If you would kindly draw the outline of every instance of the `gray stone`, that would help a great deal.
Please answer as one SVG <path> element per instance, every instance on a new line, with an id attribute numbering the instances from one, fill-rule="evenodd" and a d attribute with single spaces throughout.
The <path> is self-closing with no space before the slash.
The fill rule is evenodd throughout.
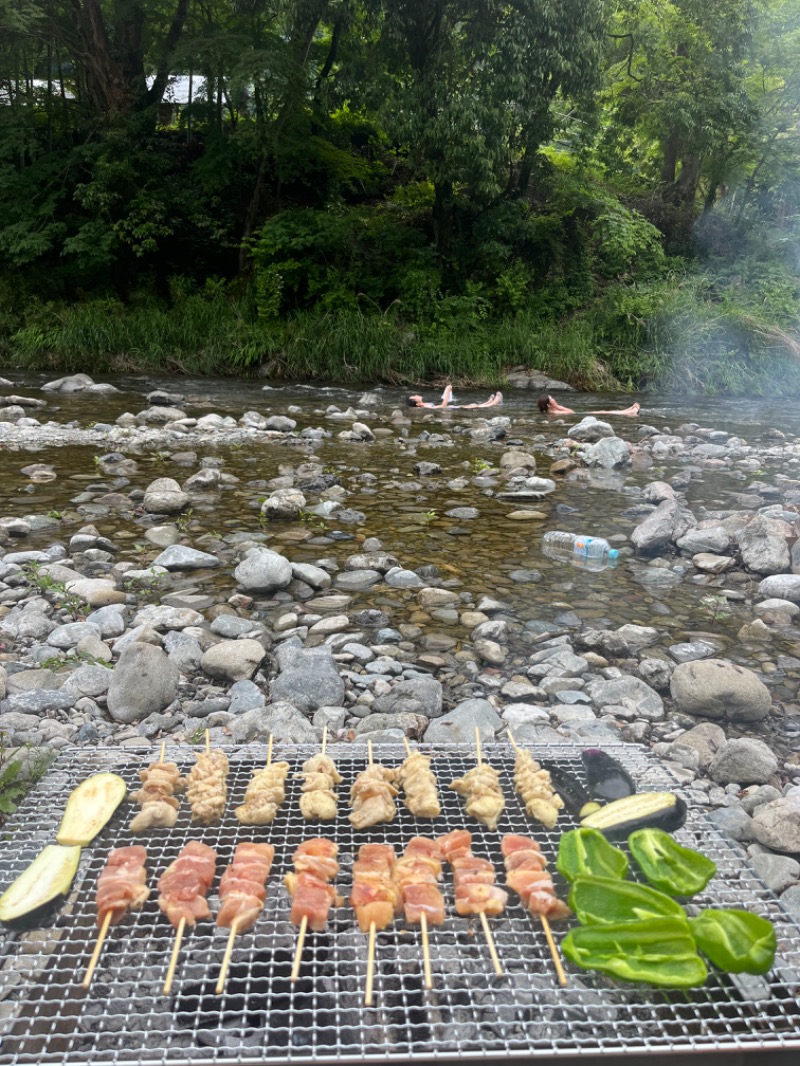
<path id="1" fill-rule="evenodd" d="M 678 663 L 690 662 L 710 658 L 719 652 L 719 646 L 703 640 L 696 640 L 687 642 L 671 645 L 668 650 L 673 659 Z"/>
<path id="2" fill-rule="evenodd" d="M 103 695 L 108 691 L 112 676 L 112 670 L 104 666 L 88 664 L 78 667 L 70 676 L 62 687 L 62 691 L 72 694 L 75 700 L 85 696 L 93 698 Z"/>
<path id="3" fill-rule="evenodd" d="M 190 497 L 180 487 L 176 480 L 169 478 L 161 478 L 153 481 L 145 491 L 143 502 L 144 510 L 149 513 L 158 514 L 177 514 L 181 512 L 189 505 Z M 161 408 L 161 411 L 170 410 Z"/>
<path id="4" fill-rule="evenodd" d="M 265 706 L 266 702 L 265 694 L 256 684 L 249 680 L 241 680 L 233 684 L 229 690 L 230 703 L 228 709 L 231 714 L 241 714 Z"/>
<path id="5" fill-rule="evenodd" d="M 614 436 L 599 441 L 582 449 L 581 458 L 588 467 L 597 467 L 601 469 L 610 470 L 630 465 L 631 461 L 630 453 L 627 443 L 623 440 Z"/>
<path id="6" fill-rule="evenodd" d="M 619 705 L 633 709 L 639 717 L 651 721 L 663 720 L 665 714 L 663 700 L 649 685 L 635 677 L 621 677 L 609 680 L 600 679 L 593 681 L 587 686 L 586 691 L 596 707 L 601 708 L 608 705 Z"/>
<path id="7" fill-rule="evenodd" d="M 718 783 L 725 784 L 734 782 L 741 785 L 756 784 L 764 784 L 778 771 L 778 761 L 770 749 L 763 741 L 749 738 L 737 738 L 725 742 L 716 753 L 708 768 L 709 776 Z"/>
<path id="8" fill-rule="evenodd" d="M 242 744 L 254 742 L 267 742 L 271 734 L 275 743 L 298 744 L 318 743 L 318 737 L 312 725 L 292 703 L 285 701 L 279 701 L 260 708 L 255 708 L 231 719 L 230 726 L 231 741 L 235 744 Z"/>
<path id="9" fill-rule="evenodd" d="M 72 649 L 82 639 L 88 636 L 102 637 L 99 626 L 84 622 L 73 622 L 58 627 L 50 632 L 46 641 L 52 646 L 63 650 Z"/>
<path id="10" fill-rule="evenodd" d="M 203 651 L 198 641 L 189 634 L 179 631 L 171 631 L 164 636 L 164 647 L 168 654 L 169 659 L 174 663 L 181 673 L 190 674 L 198 670 L 202 659 Z"/>
<path id="11" fill-rule="evenodd" d="M 761 597 L 786 599 L 793 603 L 800 604 L 800 574 L 778 574 L 766 578 L 759 583 L 758 592 Z"/>
<path id="12" fill-rule="evenodd" d="M 466 744 L 474 747 L 477 728 L 482 741 L 491 742 L 504 727 L 504 723 L 490 702 L 481 698 L 471 698 L 462 702 L 447 714 L 434 720 L 425 731 L 424 739 L 426 743 L 441 744 Z"/>
<path id="13" fill-rule="evenodd" d="M 734 840 L 745 842 L 754 840 L 754 828 L 751 818 L 738 806 L 732 807 L 721 807 L 710 812 L 709 816 L 716 827 Z"/>
<path id="14" fill-rule="evenodd" d="M 789 551 L 785 537 L 785 523 L 756 514 L 744 527 L 739 536 L 739 544 L 744 565 L 750 570 L 756 573 L 770 575 L 780 574 L 789 569 L 790 561 Z"/>
<path id="15" fill-rule="evenodd" d="M 210 627 L 211 632 L 226 639 L 234 640 L 248 634 L 253 634 L 254 630 L 259 632 L 263 630 L 262 624 L 251 619 L 243 618 L 237 615 L 221 614 L 213 620 Z"/>
<path id="16" fill-rule="evenodd" d="M 329 588 L 331 584 L 331 577 L 329 573 L 321 568 L 307 563 L 291 563 L 293 578 L 301 581 L 308 585 L 316 591 L 323 590 Z"/>
<path id="17" fill-rule="evenodd" d="M 108 605 L 94 611 L 87 616 L 87 623 L 98 627 L 100 637 L 104 640 L 119 637 L 125 632 L 126 624 L 126 608 L 122 605 Z"/>
<path id="18" fill-rule="evenodd" d="M 236 682 L 251 679 L 266 655 L 264 647 L 259 641 L 249 638 L 237 640 L 225 640 L 210 647 L 203 655 L 200 665 L 201 670 L 209 676 L 219 680 Z"/>
<path id="19" fill-rule="evenodd" d="M 704 769 L 709 765 L 716 752 L 726 740 L 725 732 L 721 727 L 711 722 L 702 722 L 695 727 L 681 735 L 677 743 L 683 746 L 689 747 L 696 751 L 698 758 L 698 767 Z"/>
<path id="20" fill-rule="evenodd" d="M 690 555 L 709 553 L 723 556 L 730 544 L 730 536 L 724 526 L 699 524 L 696 528 L 689 529 L 684 535 L 677 539 L 676 544 L 680 550 Z"/>
<path id="21" fill-rule="evenodd" d="M 29 715 L 46 716 L 50 711 L 67 710 L 74 705 L 76 697 L 72 692 L 61 689 L 48 690 L 38 689 L 33 689 L 28 691 L 10 693 L 0 704 L 0 713 L 4 715 L 10 713 L 17 713 Z"/>
<path id="22" fill-rule="evenodd" d="M 748 847 L 748 853 L 752 865 L 756 872 L 773 892 L 780 893 L 794 884 L 800 879 L 800 863 L 787 856 L 777 855 L 765 849 L 760 845 L 755 844 Z"/>
<path id="23" fill-rule="evenodd" d="M 215 568 L 220 565 L 220 561 L 215 555 L 179 544 L 172 544 L 160 553 L 153 562 L 153 565 L 162 567 L 169 571 L 183 571 L 201 569 Z"/>
<path id="24" fill-rule="evenodd" d="M 253 593 L 266 593 L 285 588 L 292 579 L 292 564 L 283 556 L 265 547 L 257 546 L 249 551 L 247 555 L 234 570 L 234 579 L 245 591 Z"/>
<path id="25" fill-rule="evenodd" d="M 679 664 L 672 673 L 670 689 L 677 710 L 689 714 L 735 721 L 760 721 L 769 713 L 772 703 L 770 692 L 755 674 L 745 668 L 726 660 L 717 658 Z"/>
<path id="26" fill-rule="evenodd" d="M 133 620 L 133 626 L 146 626 L 157 631 L 180 630 L 190 627 L 202 625 L 204 621 L 202 614 L 188 607 L 175 607 L 159 604 L 149 604 L 138 611 Z"/>
<path id="27" fill-rule="evenodd" d="M 338 705 L 343 703 L 345 686 L 333 660 L 331 648 L 324 646 L 308 649 L 281 649 L 279 664 L 282 673 L 270 683 L 270 696 L 273 701 L 283 700 L 290 702 L 302 712 L 308 714 L 325 705 Z"/>
<path id="28" fill-rule="evenodd" d="M 776 851 L 800 855 L 800 798 L 791 796 L 781 798 L 757 807 L 752 816 L 753 837 L 760 843 Z"/>
<path id="29" fill-rule="evenodd" d="M 586 443 L 593 443 L 605 438 L 610 438 L 615 436 L 614 430 L 609 423 L 599 420 L 593 416 L 586 416 L 568 431 L 567 436 L 573 440 Z"/>
<path id="30" fill-rule="evenodd" d="M 761 785 L 757 787 L 753 786 L 746 790 L 740 801 L 742 807 L 747 813 L 752 815 L 758 806 L 781 798 L 781 791 L 770 785 Z"/>
<path id="31" fill-rule="evenodd" d="M 305 508 L 307 504 L 306 498 L 301 491 L 295 488 L 283 488 L 275 491 L 265 499 L 261 507 L 261 513 L 268 521 L 281 520 L 289 520 L 297 518 Z"/>
<path id="32" fill-rule="evenodd" d="M 780 895 L 780 900 L 784 907 L 794 916 L 796 920 L 800 920 L 800 885 L 793 885 Z"/>
<path id="33" fill-rule="evenodd" d="M 675 499 L 664 501 L 634 529 L 631 535 L 631 542 L 638 552 L 647 555 L 653 555 L 666 549 L 672 541 L 680 539 L 691 528 L 696 524 L 694 516 Z"/>
<path id="34" fill-rule="evenodd" d="M 373 708 L 374 712 L 389 714 L 407 713 L 421 715 L 429 719 L 440 718 L 443 710 L 443 692 L 441 683 L 434 678 L 422 676 L 394 684 L 390 692 L 376 698 Z"/>
<path id="35" fill-rule="evenodd" d="M 114 669 L 107 697 L 108 712 L 114 721 L 125 723 L 136 722 L 155 712 L 163 711 L 177 696 L 179 677 L 178 669 L 161 648 L 151 644 L 137 642 L 131 644 L 124 649 Z"/>

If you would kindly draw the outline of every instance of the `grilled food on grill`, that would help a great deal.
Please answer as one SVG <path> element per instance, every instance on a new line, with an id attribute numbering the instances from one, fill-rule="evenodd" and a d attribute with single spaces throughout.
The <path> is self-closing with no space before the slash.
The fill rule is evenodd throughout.
<path id="1" fill-rule="evenodd" d="M 428 838 L 414 837 L 407 846 L 402 857 L 395 864 L 392 875 L 399 892 L 405 919 L 410 924 L 422 924 L 423 915 L 428 925 L 443 924 L 445 917 L 444 900 L 438 885 L 442 872 L 442 853 L 437 842 Z"/>
<path id="2" fill-rule="evenodd" d="M 266 898 L 266 884 L 274 857 L 274 847 L 267 843 L 244 842 L 237 845 L 232 861 L 223 874 L 220 883 L 219 894 L 221 906 L 216 919 L 216 926 L 230 928 L 235 924 L 237 933 L 247 931 L 254 925 Z"/>
<path id="3" fill-rule="evenodd" d="M 138 910 L 150 896 L 150 890 L 146 884 L 147 873 L 145 866 L 148 854 L 143 846 L 129 846 L 112 850 L 99 877 L 96 891 L 97 919 L 98 926 L 102 926 L 107 913 L 111 911 L 110 924 L 117 924 L 129 910 Z"/>
<path id="4" fill-rule="evenodd" d="M 132 832 L 143 832 L 156 828 L 171 828 L 176 824 L 180 802 L 175 796 L 184 790 L 185 783 L 176 764 L 172 762 L 154 762 L 146 769 L 138 771 L 143 786 L 130 797 L 141 806 L 141 810 L 133 818 L 129 827 Z"/>
<path id="5" fill-rule="evenodd" d="M 340 868 L 336 858 L 338 847 L 333 841 L 325 838 L 312 838 L 300 844 L 292 856 L 295 872 L 286 874 L 285 885 L 292 900 L 290 919 L 294 925 L 300 926 L 304 918 L 311 931 L 324 931 L 331 905 L 340 906 L 343 901 L 331 883 Z"/>
<path id="6" fill-rule="evenodd" d="M 0 921 L 14 928 L 32 925 L 47 916 L 53 907 L 67 896 L 78 868 L 81 852 L 80 846 L 63 846 L 55 844 L 46 846 L 33 861 L 0 896 Z"/>
<path id="7" fill-rule="evenodd" d="M 383 844 L 365 844 L 360 847 L 357 860 L 353 865 L 353 885 L 350 898 L 350 902 L 355 911 L 359 927 L 362 932 L 368 932 L 373 923 L 377 931 L 384 929 L 395 919 L 400 903 L 400 891 L 393 878 L 396 856 L 392 846 Z"/>
<path id="8" fill-rule="evenodd" d="M 302 772 L 303 782 L 301 788 L 300 809 L 305 819 L 333 820 L 337 814 L 337 797 L 334 788 L 343 780 L 335 764 L 327 755 L 319 753 L 308 759 L 303 765 Z"/>
<path id="9" fill-rule="evenodd" d="M 249 783 L 245 794 L 244 803 L 235 810 L 236 818 L 245 825 L 267 825 L 273 821 L 285 799 L 285 781 L 289 771 L 289 762 L 280 762 L 270 762 L 265 768 L 255 771 Z"/>
<path id="10" fill-rule="evenodd" d="M 542 854 L 538 844 L 531 838 L 514 834 L 503 835 L 501 844 L 506 870 L 506 884 L 520 896 L 522 903 L 532 914 L 554 920 L 568 917 L 571 913 L 569 907 L 557 898 L 551 877 L 546 871 L 547 860 Z"/>
<path id="11" fill-rule="evenodd" d="M 484 913 L 489 917 L 499 916 L 503 912 L 509 895 L 495 884 L 495 873 L 493 865 L 487 860 L 474 855 L 471 850 L 471 834 L 465 830 L 457 830 L 436 839 L 445 858 L 450 864 L 454 873 L 455 905 L 456 913 L 462 916 Z"/>
<path id="12" fill-rule="evenodd" d="M 57 843 L 66 846 L 86 846 L 92 841 L 108 822 L 126 795 L 126 785 L 124 780 L 116 774 L 105 772 L 92 775 L 76 787 L 68 798 L 60 826 L 56 836 Z"/>
<path id="13" fill-rule="evenodd" d="M 505 805 L 503 794 L 500 786 L 498 772 L 486 762 L 481 762 L 462 777 L 455 780 L 448 786 L 458 793 L 466 796 L 465 809 L 467 813 L 485 825 L 491 830 L 495 829 Z"/>
<path id="14" fill-rule="evenodd" d="M 418 751 L 410 752 L 404 763 L 394 771 L 395 779 L 404 791 L 405 796 L 404 801 L 406 806 L 417 818 L 436 818 L 441 814 L 441 808 L 437 788 L 436 778 L 430 768 L 431 758 Z"/>
<path id="15" fill-rule="evenodd" d="M 227 795 L 227 778 L 229 770 L 228 758 L 222 750 L 216 749 L 199 755 L 188 776 L 186 791 L 192 810 L 192 816 L 195 821 L 208 825 L 220 820 L 224 811 Z"/>
<path id="16" fill-rule="evenodd" d="M 365 769 L 358 774 L 352 787 L 350 797 L 353 809 L 349 819 L 355 829 L 361 829 L 377 824 L 393 821 L 396 813 L 394 798 L 398 795 L 398 791 L 391 783 L 395 771 L 371 762 Z"/>
<path id="17" fill-rule="evenodd" d="M 210 912 L 206 898 L 214 878 L 216 869 L 216 854 L 213 849 L 197 841 L 189 841 L 181 851 L 177 859 L 170 864 L 158 880 L 158 906 L 174 927 L 178 928 L 183 918 L 188 926 L 194 926 L 198 920 L 210 917 Z"/>
<path id="18" fill-rule="evenodd" d="M 543 769 L 528 750 L 517 749 L 514 771 L 515 790 L 521 797 L 529 816 L 541 822 L 546 828 L 551 829 L 555 826 L 559 812 L 565 804 L 553 787 L 549 772 Z"/>

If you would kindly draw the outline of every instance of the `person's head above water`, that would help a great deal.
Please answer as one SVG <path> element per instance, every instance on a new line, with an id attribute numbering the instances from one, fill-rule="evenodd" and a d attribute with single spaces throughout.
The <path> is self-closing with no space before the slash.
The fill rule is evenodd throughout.
<path id="1" fill-rule="evenodd" d="M 541 394 L 537 400 L 537 406 L 541 413 L 546 413 L 550 407 L 552 399 L 548 394 Z"/>
<path id="2" fill-rule="evenodd" d="M 423 402 L 422 396 L 418 394 L 408 395 L 406 402 L 408 407 L 417 407 L 422 406 Z"/>

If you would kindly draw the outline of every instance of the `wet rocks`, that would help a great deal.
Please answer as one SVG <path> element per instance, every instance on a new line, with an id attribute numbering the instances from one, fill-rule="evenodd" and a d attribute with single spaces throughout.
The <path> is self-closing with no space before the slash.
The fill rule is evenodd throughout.
<path id="1" fill-rule="evenodd" d="M 688 714 L 733 721 L 758 722 L 769 714 L 772 704 L 770 692 L 764 684 L 753 672 L 728 660 L 716 659 L 707 659 L 678 664 L 672 674 L 670 688 L 671 695 L 678 710 Z"/>
<path id="2" fill-rule="evenodd" d="M 292 578 L 292 565 L 286 557 L 267 548 L 256 546 L 251 549 L 235 569 L 233 576 L 237 583 L 246 591 L 252 593 L 267 593 L 287 587 Z"/>

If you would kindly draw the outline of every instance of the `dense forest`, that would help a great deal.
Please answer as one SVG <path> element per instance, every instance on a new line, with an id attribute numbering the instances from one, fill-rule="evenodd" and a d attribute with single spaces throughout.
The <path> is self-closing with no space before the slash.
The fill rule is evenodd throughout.
<path id="1" fill-rule="evenodd" d="M 238 374 L 302 380 L 501 383 L 508 367 L 534 367 L 585 387 L 800 393 L 800 256 L 800 0 L 95 0 L 0 0 L 0 362 L 6 367 Z"/>

